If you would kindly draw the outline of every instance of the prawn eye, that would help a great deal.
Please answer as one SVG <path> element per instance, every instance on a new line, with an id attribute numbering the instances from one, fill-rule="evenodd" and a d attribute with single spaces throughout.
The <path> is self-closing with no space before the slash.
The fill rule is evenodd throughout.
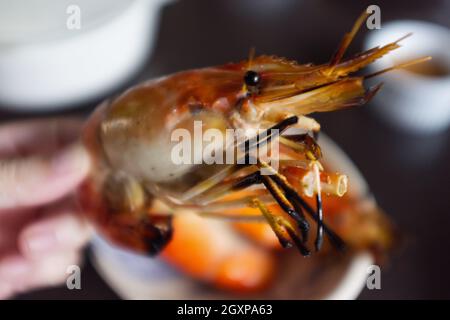
<path id="1" fill-rule="evenodd" d="M 244 81 L 247 86 L 251 87 L 255 87 L 259 85 L 261 79 L 259 73 L 258 73 L 254 71 L 250 70 L 246 72 L 244 76 Z"/>

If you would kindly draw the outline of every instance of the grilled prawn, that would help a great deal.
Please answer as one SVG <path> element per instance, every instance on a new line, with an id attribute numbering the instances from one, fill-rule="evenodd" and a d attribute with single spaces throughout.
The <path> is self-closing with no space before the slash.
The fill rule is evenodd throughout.
<path id="1" fill-rule="evenodd" d="M 272 56 L 251 57 L 245 61 L 207 68 L 181 72 L 137 85 L 119 96 L 100 105 L 88 122 L 82 138 L 92 157 L 93 169 L 90 176 L 82 185 L 78 193 L 82 206 L 104 235 L 116 244 L 147 254 L 155 254 L 163 250 L 163 257 L 199 278 L 208 278 L 227 287 L 233 271 L 238 268 L 243 278 L 256 277 L 256 286 L 264 283 L 273 271 L 273 258 L 253 242 L 238 250 L 230 230 L 214 229 L 209 219 L 182 214 L 188 211 L 204 216 L 218 216 L 237 219 L 247 215 L 268 222 L 257 228 L 239 228 L 243 232 L 271 243 L 277 238 L 282 247 L 296 246 L 304 256 L 312 253 L 311 234 L 313 230 L 315 251 L 321 248 L 324 237 L 338 248 L 344 248 L 344 241 L 324 220 L 323 197 L 341 197 L 346 193 L 347 180 L 345 175 L 326 171 L 321 163 L 321 149 L 314 139 L 321 126 L 307 115 L 316 112 L 326 112 L 364 104 L 378 91 L 380 85 L 365 89 L 364 82 L 369 76 L 358 76 L 353 73 L 400 46 L 397 41 L 363 52 L 349 59 L 343 59 L 344 52 L 367 15 L 362 15 L 345 37 L 329 63 L 319 65 L 301 64 Z M 194 134 L 196 123 L 200 123 L 203 130 L 214 129 L 226 135 L 227 129 L 241 129 L 251 133 L 242 142 L 231 145 L 235 153 L 234 160 L 244 159 L 248 161 L 233 164 L 185 163 L 181 164 L 173 162 L 173 151 L 177 144 L 173 140 L 173 132 L 182 129 Z M 254 155 L 254 151 L 271 144 L 274 140 L 278 142 L 279 168 L 274 168 L 271 162 Z M 217 150 L 224 152 L 231 146 L 216 141 Z M 293 134 L 289 134 L 290 127 L 296 129 Z"/>

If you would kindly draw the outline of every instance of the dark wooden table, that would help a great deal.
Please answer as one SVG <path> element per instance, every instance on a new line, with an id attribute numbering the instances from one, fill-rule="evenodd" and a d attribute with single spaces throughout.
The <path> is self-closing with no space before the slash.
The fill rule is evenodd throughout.
<path id="1" fill-rule="evenodd" d="M 408 134 L 386 124 L 371 111 L 378 107 L 374 102 L 362 108 L 327 114 L 316 115 L 324 131 L 334 139 L 354 161 L 366 178 L 379 203 L 389 214 L 405 235 L 405 245 L 382 271 L 382 290 L 364 291 L 360 297 L 365 299 L 430 298 L 450 298 L 450 256 L 447 249 L 450 244 L 450 191 L 450 164 L 449 132 L 431 136 L 424 136 Z M 449 6 L 443 1 L 306 1 L 297 0 L 275 1 L 264 0 L 244 1 L 234 0 L 212 1 L 208 0 L 192 1 L 185 0 L 172 3 L 163 10 L 156 50 L 145 67 L 128 85 L 151 77 L 184 69 L 218 64 L 245 58 L 250 47 L 256 45 L 257 52 L 285 56 L 303 62 L 326 62 L 334 51 L 341 37 L 350 27 L 355 19 L 368 4 L 380 4 L 383 22 L 394 19 L 418 19 L 437 22 L 449 27 Z M 95 299 L 118 298 L 99 277 L 88 261 L 83 271 L 83 289 L 77 292 L 68 290 L 64 287 L 37 291 L 17 297 L 23 299 L 72 299 L 76 298 Z M 93 102 L 84 106 L 78 106 L 68 113 L 88 113 L 97 102 Z M 351 52 L 359 51 L 364 35 L 360 34 L 351 48 Z M 0 111 L 3 120 L 22 116 Z"/>

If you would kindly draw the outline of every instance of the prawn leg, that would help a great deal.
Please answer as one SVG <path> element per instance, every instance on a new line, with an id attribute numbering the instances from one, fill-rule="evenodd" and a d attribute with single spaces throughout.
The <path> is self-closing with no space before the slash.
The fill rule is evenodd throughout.
<path id="1" fill-rule="evenodd" d="M 295 204 L 291 204 L 280 189 L 273 180 L 270 179 L 270 176 L 265 175 L 261 175 L 260 171 L 257 171 L 242 178 L 232 185 L 231 190 L 238 191 L 249 187 L 256 184 L 263 184 L 270 193 L 274 199 L 286 213 L 290 216 L 297 222 L 298 226 L 302 232 L 303 242 L 306 242 L 308 237 L 308 233 L 310 226 L 306 220 L 301 207 Z"/>
<path id="2" fill-rule="evenodd" d="M 315 220 L 317 224 L 323 228 L 323 232 L 327 234 L 328 237 L 331 241 L 334 246 L 341 250 L 345 250 L 345 245 L 344 241 L 325 224 L 319 215 L 305 200 L 300 197 L 296 191 L 287 181 L 285 177 L 277 173 L 272 176 L 273 180 L 282 188 L 285 193 L 287 198 L 293 202 L 299 204 L 306 212 L 311 218 Z M 316 240 L 316 246 L 319 241 Z"/>
<path id="3" fill-rule="evenodd" d="M 304 243 L 307 241 L 309 229 L 310 227 L 303 214 L 301 207 L 296 205 L 292 203 L 287 199 L 285 195 L 276 183 L 268 176 L 261 176 L 262 181 L 265 186 L 269 191 L 276 201 L 284 211 L 296 221 L 302 233 Z"/>
<path id="4" fill-rule="evenodd" d="M 233 184 L 230 190 L 237 191 L 244 189 L 257 184 L 263 184 L 278 204 L 296 223 L 302 234 L 302 238 L 299 237 L 296 228 L 286 219 L 280 216 L 273 215 L 265 206 L 261 200 L 257 200 L 256 206 L 258 207 L 277 236 L 280 242 L 283 247 L 289 247 L 292 243 L 288 240 L 290 237 L 303 255 L 307 256 L 311 254 L 304 244 L 307 241 L 308 233 L 310 227 L 304 216 L 303 212 L 300 206 L 296 204 L 292 204 L 285 196 L 283 192 L 275 182 L 268 175 L 261 175 L 259 170 L 240 179 Z"/>
<path id="5" fill-rule="evenodd" d="M 229 187 L 229 191 L 237 192 L 241 190 L 245 189 L 254 185 L 263 184 L 276 202 L 296 223 L 302 235 L 302 240 L 298 235 L 297 229 L 284 217 L 273 215 L 266 207 L 262 208 L 263 203 L 260 199 L 256 205 L 258 207 L 277 236 L 282 246 L 286 248 L 292 245 L 288 239 L 290 238 L 295 244 L 303 255 L 307 256 L 311 254 L 304 244 L 307 241 L 308 233 L 310 227 L 302 211 L 301 207 L 296 204 L 291 204 L 282 191 L 273 180 L 270 179 L 269 176 L 261 175 L 260 171 L 257 171 L 241 178 L 236 181 Z M 203 216 L 213 216 L 215 215 L 204 211 Z M 233 216 L 233 219 L 239 219 L 244 218 L 239 216 Z M 254 204 L 254 198 L 250 202 Z"/>
<path id="6" fill-rule="evenodd" d="M 309 256 L 310 252 L 305 246 L 303 241 L 298 237 L 294 227 L 287 220 L 282 217 L 274 216 L 263 202 L 256 198 L 253 201 L 253 203 L 261 212 L 267 221 L 274 231 L 283 247 L 289 247 L 290 245 L 288 238 L 292 239 L 303 256 Z"/>
<path id="7" fill-rule="evenodd" d="M 319 251 L 322 245 L 323 241 L 323 228 L 322 224 L 323 220 L 323 215 L 320 180 L 319 165 L 318 159 L 322 157 L 322 153 L 320 148 L 314 138 L 307 134 L 288 136 L 285 142 L 283 143 L 288 144 L 294 141 L 298 143 L 292 147 L 299 146 L 301 151 L 304 153 L 308 159 L 312 161 L 312 166 L 314 174 L 316 177 L 316 189 L 317 187 L 316 200 L 317 214 L 320 222 L 318 223 L 317 230 L 316 241 L 315 243 L 316 251 Z"/>
<path id="8" fill-rule="evenodd" d="M 324 231 L 336 246 L 341 248 L 344 247 L 343 241 L 323 223 L 322 203 L 320 194 L 316 196 L 317 206 L 316 213 L 311 207 L 305 208 L 306 202 L 301 198 L 297 192 L 288 182 L 286 178 L 275 170 L 268 163 L 261 161 L 258 157 L 257 162 L 258 170 L 243 177 L 225 186 L 221 186 L 214 188 L 211 185 L 197 195 L 205 191 L 209 191 L 205 198 L 203 198 L 203 204 L 213 202 L 223 195 L 230 191 L 239 191 L 254 185 L 263 184 L 283 211 L 296 222 L 299 229 L 302 235 L 302 240 L 297 234 L 297 230 L 289 223 L 282 219 L 268 221 L 279 238 L 281 244 L 286 247 L 286 237 L 282 237 L 279 230 L 280 226 L 284 226 L 282 228 L 297 246 L 299 250 L 307 255 L 309 251 L 304 247 L 303 243 L 307 241 L 310 226 L 305 218 L 302 207 L 308 212 L 318 224 L 315 245 L 317 252 L 322 245 Z M 290 126 L 296 124 L 298 120 L 298 116 L 294 116 L 286 118 L 262 133 L 257 135 L 255 140 L 248 139 L 237 147 L 244 146 L 244 159 L 249 162 L 250 152 L 252 149 L 256 149 L 269 142 Z M 321 155 L 320 149 L 313 139 L 309 135 L 305 135 L 300 138 L 307 157 L 314 162 L 314 166 L 318 169 L 319 163 L 316 161 Z M 271 175 L 261 175 L 261 169 L 270 169 Z M 271 211 L 266 211 L 262 214 L 266 216 L 272 216 Z M 273 221 L 279 221 L 276 229 Z M 293 137 L 294 143 L 299 141 L 295 141 L 297 137 Z"/>

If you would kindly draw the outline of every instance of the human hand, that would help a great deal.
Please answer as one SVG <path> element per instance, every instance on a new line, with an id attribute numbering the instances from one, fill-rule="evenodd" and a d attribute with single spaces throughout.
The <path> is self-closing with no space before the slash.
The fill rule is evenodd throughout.
<path id="1" fill-rule="evenodd" d="M 0 299 L 7 298 L 17 293 L 44 286 L 55 285 L 65 280 L 67 266 L 79 263 L 81 249 L 90 237 L 90 228 L 77 212 L 77 207 L 69 195 L 83 179 L 89 170 L 89 160 L 85 150 L 78 144 L 73 142 L 79 134 L 81 121 L 73 119 L 46 119 L 7 124 L 0 126 Z"/>

